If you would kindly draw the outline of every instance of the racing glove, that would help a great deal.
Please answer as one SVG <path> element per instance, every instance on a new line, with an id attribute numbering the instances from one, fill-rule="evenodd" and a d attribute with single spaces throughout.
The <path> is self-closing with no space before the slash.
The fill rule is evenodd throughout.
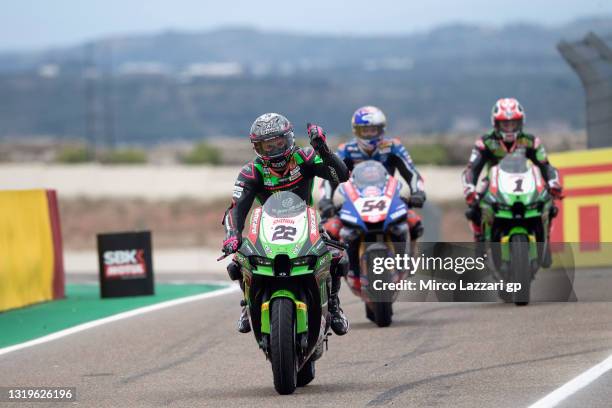
<path id="1" fill-rule="evenodd" d="M 466 203 L 470 206 L 474 205 L 478 200 L 478 195 L 476 191 L 475 186 L 471 185 L 469 185 L 464 188 L 464 195 Z"/>
<path id="2" fill-rule="evenodd" d="M 240 247 L 242 243 L 242 239 L 240 236 L 236 236 L 232 235 L 223 241 L 223 246 L 222 251 L 227 255 L 237 252 Z"/>
<path id="3" fill-rule="evenodd" d="M 318 152 L 325 152 L 325 153 L 329 152 L 329 148 L 326 143 L 326 137 L 325 133 L 321 127 L 317 125 L 308 123 L 307 126 L 307 131 L 310 139 L 310 143 L 313 148 Z"/>
<path id="4" fill-rule="evenodd" d="M 561 199 L 563 198 L 562 187 L 558 181 L 556 180 L 549 180 L 548 183 L 548 189 L 550 193 L 553 197 L 557 199 Z"/>
<path id="5" fill-rule="evenodd" d="M 417 208 L 422 208 L 426 199 L 426 195 L 424 191 L 414 191 L 416 192 L 412 193 L 408 200 L 410 207 Z"/>

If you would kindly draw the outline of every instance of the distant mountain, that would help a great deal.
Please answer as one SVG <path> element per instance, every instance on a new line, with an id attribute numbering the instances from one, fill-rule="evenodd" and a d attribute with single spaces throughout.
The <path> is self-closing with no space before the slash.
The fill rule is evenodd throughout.
<path id="1" fill-rule="evenodd" d="M 578 40 L 590 31 L 606 35 L 612 32 L 612 17 L 576 21 L 559 27 L 518 24 L 498 28 L 467 25 L 447 25 L 425 33 L 400 36 L 316 36 L 264 31 L 237 27 L 205 32 L 166 31 L 159 34 L 109 37 L 72 47 L 32 52 L 0 54 L 0 94 L 3 100 L 0 112 L 0 136 L 45 134 L 59 136 L 106 135 L 120 141 L 144 142 L 165 139 L 245 134 L 253 118 L 265 111 L 284 111 L 297 125 L 309 120 L 318 121 L 335 133 L 346 133 L 351 112 L 361 104 L 378 104 L 389 114 L 391 132 L 419 132 L 474 131 L 487 125 L 489 107 L 498 96 L 513 95 L 520 97 L 528 112 L 529 124 L 538 128 L 583 128 L 584 95 L 578 79 L 557 52 L 556 45 L 561 39 Z"/>

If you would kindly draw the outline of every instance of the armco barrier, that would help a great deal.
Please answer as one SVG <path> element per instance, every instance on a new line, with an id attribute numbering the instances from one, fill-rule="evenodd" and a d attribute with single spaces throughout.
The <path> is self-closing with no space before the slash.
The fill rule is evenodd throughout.
<path id="1" fill-rule="evenodd" d="M 612 253 L 603 249 L 610 247 L 599 245 L 603 242 L 612 242 L 612 149 L 608 148 L 550 154 L 550 162 L 559 169 L 561 182 L 564 187 L 565 199 L 559 203 L 559 216 L 554 220 L 551 241 L 556 242 L 575 242 L 580 243 L 574 254 L 576 266 L 612 266 Z"/>
<path id="2" fill-rule="evenodd" d="M 57 200 L 55 190 L 21 190 L 19 191 L 0 191 L 0 312 L 36 303 L 64 297 L 64 272 L 61 233 Z"/>

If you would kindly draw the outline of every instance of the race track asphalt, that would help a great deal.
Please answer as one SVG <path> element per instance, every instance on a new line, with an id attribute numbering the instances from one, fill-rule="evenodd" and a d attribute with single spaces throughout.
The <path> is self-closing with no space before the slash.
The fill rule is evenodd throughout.
<path id="1" fill-rule="evenodd" d="M 344 309 L 351 319 L 352 329 L 347 336 L 330 338 L 329 350 L 317 364 L 317 375 L 312 383 L 289 396 L 280 396 L 274 391 L 270 366 L 258 349 L 251 334 L 238 334 L 234 329 L 239 310 L 239 292 L 194 302 L 111 323 L 44 344 L 0 356 L 0 386 L 73 386 L 77 388 L 77 403 L 69 406 L 114 407 L 166 406 L 175 407 L 215 406 L 224 408 L 252 406 L 339 407 L 372 406 L 431 407 L 526 407 L 612 354 L 612 302 L 538 303 L 525 307 L 496 303 L 395 303 L 394 323 L 388 328 L 378 328 L 365 319 L 362 302 L 344 288 L 342 295 Z M 562 403 L 563 407 L 610 407 L 612 374 L 608 373 Z M 58 407 L 60 403 L 30 405 Z"/>

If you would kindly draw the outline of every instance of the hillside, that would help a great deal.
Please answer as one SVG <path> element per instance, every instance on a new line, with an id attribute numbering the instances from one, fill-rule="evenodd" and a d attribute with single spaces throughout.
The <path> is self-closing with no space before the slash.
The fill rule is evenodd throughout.
<path id="1" fill-rule="evenodd" d="M 350 114 L 360 104 L 377 104 L 386 111 L 391 121 L 390 133 L 475 132 L 488 125 L 488 110 L 497 97 L 513 95 L 521 99 L 528 113 L 529 124 L 536 129 L 581 129 L 584 125 L 584 96 L 578 79 L 557 52 L 555 46 L 562 39 L 577 40 L 589 31 L 612 33 L 612 17 L 577 21 L 560 27 L 512 25 L 499 28 L 462 25 L 443 26 L 429 32 L 404 36 L 368 37 L 319 36 L 259 31 L 247 28 L 232 28 L 203 32 L 166 32 L 147 35 L 110 37 L 71 47 L 36 52 L 0 54 L 0 93 L 3 107 L 0 111 L 0 136 L 49 135 L 56 137 L 85 137 L 131 143 L 146 143 L 177 138 L 194 139 L 216 135 L 240 135 L 246 132 L 253 118 L 264 111 L 281 111 L 301 126 L 307 121 L 318 121 L 334 133 L 347 133 Z"/>

